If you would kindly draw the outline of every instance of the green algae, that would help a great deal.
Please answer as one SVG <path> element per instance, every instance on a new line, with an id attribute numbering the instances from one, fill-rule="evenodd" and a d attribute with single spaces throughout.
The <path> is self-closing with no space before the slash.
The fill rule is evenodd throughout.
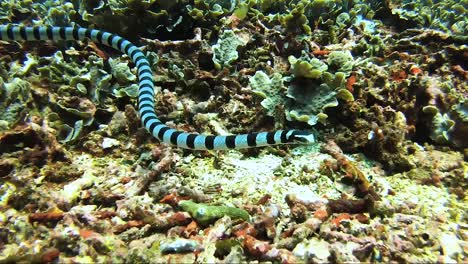
<path id="1" fill-rule="evenodd" d="M 271 78 L 261 71 L 257 71 L 253 77 L 249 79 L 250 85 L 254 92 L 265 99 L 260 103 L 267 111 L 268 115 L 279 119 L 279 115 L 278 110 L 281 105 L 285 105 L 285 115 L 288 120 L 295 120 L 308 123 L 313 126 L 319 122 L 325 124 L 327 119 L 325 112 L 326 108 L 336 107 L 338 104 L 338 99 L 349 102 L 354 101 L 354 95 L 344 88 L 346 73 L 337 70 L 344 70 L 349 73 L 353 66 L 353 60 L 350 52 L 331 52 L 335 55 L 329 57 L 328 63 L 332 66 L 336 68 L 336 73 L 327 72 L 329 65 L 317 58 L 307 59 L 306 56 L 299 58 L 290 55 L 288 59 L 291 66 L 291 71 L 293 78 L 285 78 L 289 80 L 288 86 L 283 84 L 283 79 L 280 73 L 274 73 Z"/>
<path id="2" fill-rule="evenodd" d="M 281 22 L 284 28 L 288 30 L 296 31 L 298 29 L 302 29 L 302 31 L 306 34 L 311 34 L 312 32 L 311 28 L 309 25 L 309 21 L 307 17 L 304 13 L 305 13 L 305 7 L 303 3 L 299 3 L 287 14 L 281 17 Z"/>
<path id="3" fill-rule="evenodd" d="M 286 113 L 287 120 L 295 120 L 308 123 L 313 126 L 319 122 L 325 124 L 328 117 L 325 112 L 327 108 L 337 107 L 338 103 L 337 98 L 347 101 L 354 101 L 353 95 L 344 89 L 345 82 L 345 78 L 350 72 L 354 64 L 353 58 L 349 51 L 334 51 L 330 53 L 326 63 L 316 58 L 311 58 L 305 54 L 298 58 L 290 55 L 288 59 L 291 65 L 291 72 L 294 78 L 292 79 L 287 91 L 287 97 L 293 99 L 286 104 L 287 108 Z"/>
<path id="4" fill-rule="evenodd" d="M 83 67 L 74 49 L 69 49 L 64 52 L 58 51 L 48 57 L 40 57 L 28 53 L 22 65 L 15 62 L 11 70 L 14 76 L 19 76 L 6 83 L 2 82 L 0 110 L 2 114 L 2 122 L 7 127 L 14 125 L 23 115 L 19 114 L 28 107 L 33 108 L 31 111 L 49 121 L 50 126 L 58 131 L 57 138 L 63 143 L 73 142 L 82 136 L 84 128 L 92 125 L 95 121 L 95 114 L 98 108 L 105 108 L 113 89 L 115 97 L 136 97 L 138 86 L 135 82 L 136 77 L 131 71 L 127 63 L 119 59 L 108 60 L 113 69 L 109 74 L 104 69 L 104 59 L 91 54 Z M 40 91 L 41 101 L 32 102 L 33 98 L 29 93 L 36 90 L 31 90 L 32 83 L 49 83 L 50 85 L 47 91 Z M 40 111 L 34 108 L 37 104 L 43 104 L 45 100 L 49 100 L 49 105 Z M 23 81 L 18 77 L 30 76 Z"/>
<path id="5" fill-rule="evenodd" d="M 125 97 L 136 98 L 137 98 L 138 94 L 138 88 L 139 88 L 137 84 L 132 84 L 132 85 L 121 87 L 117 87 L 113 89 L 113 95 L 119 98 Z"/>
<path id="6" fill-rule="evenodd" d="M 31 88 L 31 84 L 30 83 L 19 78 L 14 78 L 9 82 L 4 82 L 0 76 L 0 121 L 5 124 L 5 128 L 11 127 L 17 123 L 21 119 L 23 115 L 21 113 L 27 108 L 29 103 L 32 101 Z"/>
<path id="7" fill-rule="evenodd" d="M 354 60 L 352 55 L 350 51 L 331 51 L 327 59 L 328 68 L 330 72 L 342 72 L 347 74 L 348 75 L 351 71 L 354 65 Z"/>
<path id="8" fill-rule="evenodd" d="M 46 61 L 43 60 L 41 64 L 44 66 L 38 68 L 42 78 L 49 81 L 55 85 L 61 84 L 58 88 L 60 92 L 73 95 L 78 91 L 77 86 L 81 84 L 86 87 L 86 94 L 89 95 L 94 103 L 102 104 L 105 99 L 105 95 L 110 92 L 112 75 L 103 70 L 104 66 L 104 60 L 96 55 L 91 55 L 85 63 L 85 68 L 78 63 L 78 56 L 72 55 L 66 60 L 62 52 L 58 51 L 53 56 L 46 58 Z"/>
<path id="9" fill-rule="evenodd" d="M 299 58 L 299 59 L 289 55 L 288 59 L 291 66 L 291 72 L 294 76 L 299 78 L 303 77 L 304 78 L 317 79 L 321 78 L 322 74 L 328 69 L 328 65 L 323 62 L 319 59 L 313 58 L 309 60 Z"/>
<path id="10" fill-rule="evenodd" d="M 457 1 L 453 0 L 445 1 L 429 1 L 425 0 L 413 1 L 397 1 L 393 0 L 388 2 L 388 6 L 393 14 L 403 21 L 409 27 L 423 27 L 437 29 L 458 34 L 465 35 L 468 31 L 468 25 L 466 17 L 466 10 L 468 10 L 468 3 L 465 1 Z"/>
<path id="11" fill-rule="evenodd" d="M 444 113 L 445 114 L 438 113 L 433 116 L 431 129 L 431 133 L 430 135 L 431 139 L 438 143 L 446 143 L 450 141 L 449 133 L 453 130 L 455 123 L 449 116 L 448 114 Z"/>
<path id="12" fill-rule="evenodd" d="M 211 19 L 216 19 L 224 15 L 231 13 L 238 5 L 239 1 L 233 0 L 224 0 L 220 1 L 208 0 L 194 0 L 192 5 L 187 5 L 188 14 L 197 20 L 201 22 L 205 22 Z"/>
<path id="13" fill-rule="evenodd" d="M 117 82 L 122 83 L 134 83 L 137 78 L 131 71 L 130 67 L 128 66 L 128 62 L 121 62 L 121 61 L 117 59 L 117 60 L 111 58 L 110 57 L 109 62 L 111 69 L 112 76 L 115 78 Z"/>
<path id="14" fill-rule="evenodd" d="M 345 89 L 339 89 L 336 94 L 336 97 L 342 100 L 347 102 L 351 102 L 355 100 L 353 95 L 349 90 Z"/>
<path id="15" fill-rule="evenodd" d="M 326 123 L 327 115 L 323 112 L 328 108 L 338 106 L 337 92 L 344 84 L 344 74 L 342 73 L 332 74 L 324 71 L 322 78 L 318 80 L 309 80 L 305 79 L 293 81 L 289 87 L 286 95 L 293 100 L 289 105 L 286 117 L 290 120 L 296 120 L 306 122 L 310 125 L 314 125 L 318 123 Z"/>
<path id="16" fill-rule="evenodd" d="M 44 0 L 39 2 L 37 1 L 25 0 L 27 1 L 0 1 L 0 21 L 4 23 L 10 22 L 14 22 L 15 17 L 20 14 L 25 17 L 35 17 L 40 19 L 36 20 L 37 25 L 49 25 L 51 24 L 59 26 L 65 26 L 73 24 L 72 18 L 76 13 L 73 4 L 67 1 Z"/>
<path id="17" fill-rule="evenodd" d="M 224 30 L 220 36 L 216 44 L 212 46 L 213 54 L 213 61 L 216 67 L 220 69 L 230 65 L 237 60 L 239 56 L 237 50 L 238 46 L 243 46 L 247 44 L 238 37 L 233 30 Z"/>
<path id="18" fill-rule="evenodd" d="M 249 221 L 250 217 L 247 211 L 238 208 L 225 206 L 216 206 L 199 203 L 194 202 L 189 200 L 185 200 L 179 202 L 178 206 L 183 210 L 189 212 L 194 219 L 199 223 L 203 225 L 208 225 L 221 218 L 225 216 L 229 216 L 233 219 L 240 219 L 245 221 Z"/>
<path id="19" fill-rule="evenodd" d="M 281 74 L 275 73 L 270 77 L 265 73 L 261 71 L 257 71 L 249 80 L 250 85 L 252 89 L 256 94 L 262 98 L 261 104 L 267 111 L 268 115 L 279 119 L 279 108 L 284 102 L 284 92 L 285 88 L 283 82 Z"/>
<path id="20" fill-rule="evenodd" d="M 468 122 L 468 99 L 466 100 L 464 100 L 458 104 L 453 107 L 459 118 L 464 122 Z"/>

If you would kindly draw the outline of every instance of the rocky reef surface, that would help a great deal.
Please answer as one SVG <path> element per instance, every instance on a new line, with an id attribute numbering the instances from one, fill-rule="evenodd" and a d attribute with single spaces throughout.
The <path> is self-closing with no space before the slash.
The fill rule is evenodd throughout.
<path id="1" fill-rule="evenodd" d="M 318 142 L 308 145 L 293 145 L 226 151 L 186 151 L 157 142 L 141 125 L 135 106 L 138 88 L 135 67 L 129 58 L 105 46 L 87 41 L 0 42 L 0 262 L 113 263 L 197 262 L 202 263 L 275 262 L 291 263 L 356 262 L 434 262 L 447 263 L 468 261 L 467 189 L 468 177 L 468 47 L 467 1 L 259 0 L 203 1 L 199 0 L 134 0 L 44 1 L 1 1 L 0 6 L 0 24 L 78 26 L 107 30 L 129 39 L 143 48 L 152 66 L 157 87 L 156 110 L 160 118 L 175 128 L 192 132 L 215 134 L 231 134 L 287 128 L 312 130 Z"/>

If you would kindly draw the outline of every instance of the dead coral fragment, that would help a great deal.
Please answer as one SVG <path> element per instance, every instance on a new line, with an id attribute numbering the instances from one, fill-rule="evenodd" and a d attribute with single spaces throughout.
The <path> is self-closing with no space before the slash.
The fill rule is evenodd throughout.
<path id="1" fill-rule="evenodd" d="M 12 162 L 3 160 L 1 161 L 0 162 L 0 177 L 4 177 L 8 175 L 9 175 L 10 172 L 13 171 L 14 167 L 14 164 Z"/>
<path id="2" fill-rule="evenodd" d="M 33 213 L 29 215 L 29 222 L 31 223 L 35 222 L 44 223 L 56 222 L 60 221 L 63 217 L 64 215 L 63 211 L 57 208 L 55 208 L 45 213 Z"/>
<path id="3" fill-rule="evenodd" d="M 352 214 L 363 213 L 373 211 L 374 201 L 371 196 L 367 196 L 367 197 L 363 199 L 353 200 L 348 199 L 330 200 L 327 205 L 327 211 L 329 214 L 338 213 L 347 213 Z"/>
<path id="4" fill-rule="evenodd" d="M 0 144 L 1 148 L 0 150 L 0 154 L 17 151 L 22 149 L 29 148 L 33 148 L 37 146 L 41 146 L 45 145 L 45 138 L 44 134 L 40 131 L 36 130 L 37 127 L 25 126 L 19 126 L 12 130 L 11 130 L 4 134 L 0 136 Z"/>
<path id="5" fill-rule="evenodd" d="M 193 252 L 199 249 L 200 247 L 197 241 L 185 239 L 177 239 L 172 241 L 162 242 L 160 245 L 160 249 L 161 253 L 165 254 L 172 253 L 180 253 Z"/>
<path id="6" fill-rule="evenodd" d="M 244 249 L 251 255 L 259 258 L 267 254 L 267 252 L 271 250 L 272 247 L 268 242 L 259 240 L 254 237 L 249 235 L 246 235 L 242 238 L 244 238 L 243 243 Z"/>
<path id="7" fill-rule="evenodd" d="M 250 219 L 250 215 L 244 210 L 232 207 L 224 206 L 213 206 L 205 204 L 198 204 L 192 201 L 180 201 L 178 205 L 185 211 L 189 212 L 192 217 L 199 223 L 203 225 L 207 225 L 225 216 L 229 216 L 233 219 L 241 219 L 247 221 Z"/>
<path id="8" fill-rule="evenodd" d="M 326 144 L 322 145 L 322 150 L 327 153 L 334 157 L 337 161 L 337 166 L 340 171 L 344 174 L 344 179 L 348 179 L 352 181 L 356 186 L 361 194 L 368 194 L 372 195 L 376 199 L 380 198 L 371 185 L 369 181 L 362 171 L 358 169 L 358 167 L 348 159 L 345 156 L 342 151 L 339 147 L 335 142 L 330 140 Z"/>
<path id="9" fill-rule="evenodd" d="M 135 227 L 140 228 L 144 226 L 145 225 L 144 221 L 138 220 L 131 220 L 124 224 L 116 225 L 113 230 L 114 233 L 117 234 L 123 233 L 125 231 L 131 228 Z"/>
<path id="10" fill-rule="evenodd" d="M 54 248 L 50 248 L 46 250 L 42 253 L 41 257 L 41 261 L 44 263 L 50 263 L 52 262 L 59 257 L 60 253 L 60 252 L 58 249 Z"/>
<path id="11" fill-rule="evenodd" d="M 64 162 L 56 162 L 46 166 L 41 170 L 41 174 L 45 177 L 47 181 L 51 182 L 60 183 L 69 181 L 75 179 L 79 178 L 83 173 L 82 169 L 72 165 L 70 165 Z"/>
<path id="12" fill-rule="evenodd" d="M 55 140 L 51 134 L 42 127 L 33 123 L 27 124 L 29 125 L 18 126 L 4 134 L 0 136 L 0 154 L 17 152 L 14 156 L 17 156 L 22 164 L 32 164 L 37 166 L 41 166 L 50 161 L 64 160 L 66 159 L 65 154 L 62 148 Z"/>

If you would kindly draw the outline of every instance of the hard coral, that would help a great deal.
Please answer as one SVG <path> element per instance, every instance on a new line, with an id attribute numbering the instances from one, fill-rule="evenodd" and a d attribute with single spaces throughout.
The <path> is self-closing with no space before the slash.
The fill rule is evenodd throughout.
<path id="1" fill-rule="evenodd" d="M 376 160 L 383 163 L 384 167 L 389 170 L 402 171 L 409 170 L 412 166 L 408 159 L 407 150 L 405 147 L 406 141 L 405 137 L 407 132 L 407 125 L 405 117 L 402 112 L 396 112 L 389 108 L 382 108 L 377 106 L 373 106 L 366 112 L 361 112 L 362 117 L 359 117 L 354 120 L 351 118 L 352 123 L 348 123 L 348 127 L 339 126 L 338 131 L 334 139 L 341 148 L 346 152 L 351 151 L 362 150 L 367 155 L 371 156 Z"/>

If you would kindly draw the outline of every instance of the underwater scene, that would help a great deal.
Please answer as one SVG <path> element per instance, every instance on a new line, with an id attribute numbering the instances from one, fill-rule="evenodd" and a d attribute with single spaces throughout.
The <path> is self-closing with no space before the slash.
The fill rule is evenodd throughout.
<path id="1" fill-rule="evenodd" d="M 468 263 L 468 30 L 468 0 L 217 0 L 0 0 L 0 263 L 395 263 Z"/>

